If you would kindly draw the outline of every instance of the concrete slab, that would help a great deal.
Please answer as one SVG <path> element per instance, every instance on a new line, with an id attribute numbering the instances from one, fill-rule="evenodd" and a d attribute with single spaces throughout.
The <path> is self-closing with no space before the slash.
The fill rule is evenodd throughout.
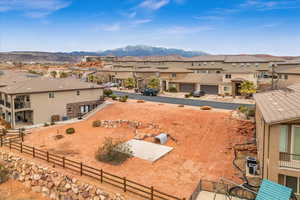
<path id="1" fill-rule="evenodd" d="M 153 143 L 140 140 L 137 140 L 133 139 L 125 143 L 129 145 L 130 145 L 131 149 L 133 152 L 133 156 L 134 156 L 141 159 L 147 160 L 151 162 L 155 162 L 156 161 L 174 149 L 171 147 L 166 146 Z"/>

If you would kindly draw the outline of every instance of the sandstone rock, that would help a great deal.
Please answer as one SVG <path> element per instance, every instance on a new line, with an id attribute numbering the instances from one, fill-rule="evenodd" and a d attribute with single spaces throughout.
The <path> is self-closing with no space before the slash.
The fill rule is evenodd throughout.
<path id="1" fill-rule="evenodd" d="M 34 192 L 38 192 L 36 193 L 41 192 L 41 187 L 39 186 L 34 186 L 30 188 L 32 189 L 31 190 Z"/>
<path id="2" fill-rule="evenodd" d="M 48 196 L 50 195 L 50 190 L 46 187 L 42 187 L 42 193 L 43 193 Z"/>
<path id="3" fill-rule="evenodd" d="M 41 175 L 37 174 L 34 174 L 32 177 L 33 180 L 40 180 L 41 179 Z"/>

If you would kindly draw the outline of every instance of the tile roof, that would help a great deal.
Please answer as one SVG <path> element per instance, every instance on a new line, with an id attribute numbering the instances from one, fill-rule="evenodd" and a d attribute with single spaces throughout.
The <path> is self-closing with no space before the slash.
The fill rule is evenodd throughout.
<path id="1" fill-rule="evenodd" d="M 3 92 L 7 94 L 11 94 L 30 93 L 38 93 L 54 91 L 58 91 L 77 90 L 86 89 L 99 88 L 103 88 L 100 86 L 95 84 L 84 82 L 74 78 L 65 78 L 57 79 L 45 77 L 40 77 L 38 78 L 34 78 L 22 81 L 0 88 L 0 92 Z"/>
<path id="2" fill-rule="evenodd" d="M 245 62 L 243 63 L 252 62 L 270 62 L 270 61 L 261 57 L 257 57 L 249 55 L 227 55 L 224 62 Z"/>
<path id="3" fill-rule="evenodd" d="M 177 79 L 169 82 L 184 83 L 198 83 L 203 84 L 214 85 L 218 84 L 222 82 L 222 79 L 223 75 L 221 74 L 189 74 L 184 77 L 185 78 Z"/>
<path id="4" fill-rule="evenodd" d="M 265 121 L 270 124 L 293 120 L 299 118 L 300 118 L 300 84 L 295 84 L 283 89 L 276 90 L 255 94 L 254 97 L 256 103 L 262 114 Z"/>
<path id="5" fill-rule="evenodd" d="M 0 86 L 5 86 L 13 84 L 30 79 L 36 77 L 40 77 L 39 75 L 27 73 L 28 72 L 17 71 L 7 70 L 3 70 L 1 71 L 0 72 Z"/>

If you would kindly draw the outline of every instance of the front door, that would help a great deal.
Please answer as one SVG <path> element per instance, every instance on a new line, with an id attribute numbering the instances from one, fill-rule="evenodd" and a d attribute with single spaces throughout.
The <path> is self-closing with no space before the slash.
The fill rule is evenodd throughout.
<path id="1" fill-rule="evenodd" d="M 292 151 L 291 151 L 293 155 L 293 160 L 295 160 L 300 161 L 300 126 L 293 126 L 292 139 Z"/>

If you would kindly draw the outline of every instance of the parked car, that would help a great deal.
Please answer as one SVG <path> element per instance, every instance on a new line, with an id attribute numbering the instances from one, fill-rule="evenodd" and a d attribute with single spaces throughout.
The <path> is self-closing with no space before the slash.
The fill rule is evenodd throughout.
<path id="1" fill-rule="evenodd" d="M 120 84 L 116 83 L 109 82 L 102 85 L 105 87 L 118 87 L 119 85 Z"/>
<path id="2" fill-rule="evenodd" d="M 158 96 L 156 95 L 160 92 L 159 91 L 158 89 L 150 88 L 146 88 L 141 90 L 141 94 L 145 96 Z"/>
<path id="3" fill-rule="evenodd" d="M 198 91 L 196 91 L 192 92 L 192 96 L 195 97 L 200 97 L 205 95 L 205 92 L 200 90 Z"/>

